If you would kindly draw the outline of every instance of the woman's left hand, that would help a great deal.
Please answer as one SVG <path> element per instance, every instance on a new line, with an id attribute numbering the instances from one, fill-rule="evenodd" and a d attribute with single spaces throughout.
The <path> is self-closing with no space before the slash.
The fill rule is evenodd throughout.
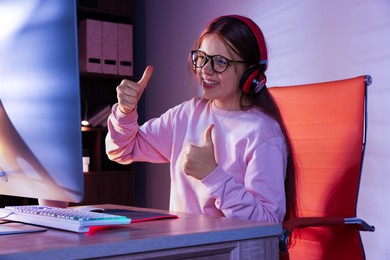
<path id="1" fill-rule="evenodd" d="M 212 131 L 215 125 L 211 125 L 204 131 L 204 142 L 202 146 L 198 146 L 189 144 L 184 155 L 183 169 L 186 174 L 200 180 L 204 179 L 207 176 L 217 167 L 217 163 L 215 159 L 214 150 L 214 146 L 212 138 Z"/>

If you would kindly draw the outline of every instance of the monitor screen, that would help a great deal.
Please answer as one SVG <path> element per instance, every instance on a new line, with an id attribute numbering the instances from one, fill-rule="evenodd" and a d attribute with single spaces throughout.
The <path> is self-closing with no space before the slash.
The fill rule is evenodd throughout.
<path id="1" fill-rule="evenodd" d="M 48 1 L 44 0 L 1 0 L 0 5 L 0 116 L 0 194 L 22 197 L 71 202 L 81 202 L 83 195 L 82 147 L 81 142 L 79 77 L 77 43 L 77 21 L 75 1 L 67 0 Z"/>

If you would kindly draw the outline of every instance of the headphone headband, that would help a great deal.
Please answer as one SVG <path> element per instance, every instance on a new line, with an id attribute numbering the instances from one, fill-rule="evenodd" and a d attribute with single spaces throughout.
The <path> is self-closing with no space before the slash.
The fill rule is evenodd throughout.
<path id="1" fill-rule="evenodd" d="M 266 64 L 264 65 L 268 66 L 268 61 L 266 45 L 265 41 L 264 36 L 259 26 L 250 19 L 246 17 L 238 15 L 229 15 L 230 17 L 238 19 L 246 25 L 254 35 L 257 41 L 260 53 L 259 65 L 260 64 L 261 65 Z"/>

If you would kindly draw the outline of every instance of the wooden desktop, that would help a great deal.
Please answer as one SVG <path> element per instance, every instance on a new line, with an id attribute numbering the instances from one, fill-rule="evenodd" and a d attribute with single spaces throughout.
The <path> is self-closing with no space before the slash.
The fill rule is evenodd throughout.
<path id="1" fill-rule="evenodd" d="M 0 258 L 5 257 L 17 259 L 25 258 L 44 259 L 72 259 L 105 257 L 114 258 L 146 259 L 150 258 L 181 259 L 191 258 L 204 259 L 279 259 L 278 248 L 278 237 L 282 229 L 280 224 L 269 224 L 260 222 L 236 220 L 227 218 L 211 217 L 195 214 L 185 214 L 179 213 L 179 218 L 149 221 L 114 227 L 93 230 L 88 233 L 81 234 L 58 230 L 50 229 L 44 232 L 24 234 L 6 235 L 0 236 Z M 138 208 L 106 204 L 97 206 L 104 208 L 117 208 L 137 210 L 149 210 Z M 169 213 L 168 211 L 150 210 L 154 212 Z"/>

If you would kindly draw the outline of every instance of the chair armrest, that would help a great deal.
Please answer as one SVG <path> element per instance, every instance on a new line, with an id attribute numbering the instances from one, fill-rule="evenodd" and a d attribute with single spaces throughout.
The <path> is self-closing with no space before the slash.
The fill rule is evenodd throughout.
<path id="1" fill-rule="evenodd" d="M 335 217 L 305 217 L 303 218 L 297 218 L 291 219 L 283 223 L 283 231 L 280 237 L 279 246 L 281 252 L 287 252 L 288 244 L 288 240 L 290 236 L 295 228 L 300 228 L 320 226 L 325 226 L 348 225 L 355 225 L 359 231 L 368 231 L 372 232 L 375 231 L 375 227 L 368 224 L 363 220 L 359 218 L 355 217 L 351 218 Z"/>
<path id="2" fill-rule="evenodd" d="M 345 224 L 350 225 L 356 225 L 359 231 L 365 231 L 374 232 L 375 230 L 375 226 L 369 225 L 368 223 L 361 219 L 356 217 L 352 217 L 354 218 L 344 218 Z"/>
<path id="3" fill-rule="evenodd" d="M 345 224 L 344 222 L 344 218 L 342 217 L 305 217 L 301 218 L 297 218 L 291 219 L 283 223 L 283 228 L 287 229 L 291 232 L 296 228 L 312 227 L 317 226 L 328 226 L 341 225 Z"/>

